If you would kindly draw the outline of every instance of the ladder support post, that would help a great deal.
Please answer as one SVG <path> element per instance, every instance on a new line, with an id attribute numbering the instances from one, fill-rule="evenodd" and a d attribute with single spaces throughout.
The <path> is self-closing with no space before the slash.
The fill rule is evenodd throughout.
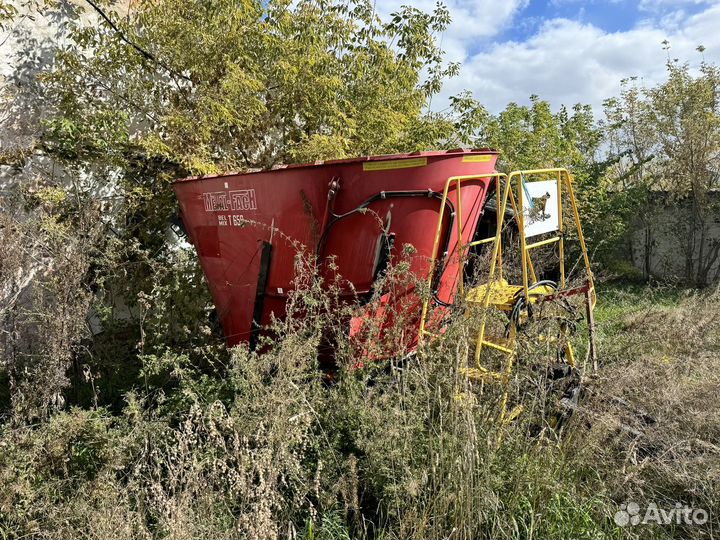
<path id="1" fill-rule="evenodd" d="M 437 270 L 437 261 L 439 254 L 440 239 L 445 213 L 445 208 L 451 186 L 455 183 L 457 190 L 457 199 L 458 207 L 456 211 L 457 227 L 457 248 L 460 266 L 462 267 L 462 251 L 466 246 L 462 246 L 462 218 L 461 185 L 462 181 L 480 180 L 486 178 L 494 178 L 498 187 L 502 178 L 506 178 L 505 174 L 497 172 L 462 176 L 454 176 L 447 179 L 441 200 L 440 210 L 431 259 L 429 266 L 427 282 L 428 288 L 432 287 L 433 279 Z M 422 307 L 419 328 L 419 343 L 423 341 L 424 336 L 430 334 L 426 329 L 428 316 L 430 309 L 430 299 L 424 299 Z M 462 271 L 459 277 L 459 293 L 464 294 L 464 285 Z M 494 263 L 499 243 L 499 232 L 495 236 L 495 247 L 493 259 Z M 499 223 L 497 231 L 501 230 L 501 223 Z"/>
<path id="2" fill-rule="evenodd" d="M 458 176 L 456 183 L 457 209 L 457 218 L 456 222 L 457 226 L 457 235 L 456 248 L 458 260 L 458 265 L 460 269 L 458 276 L 458 292 L 462 298 L 464 295 L 464 273 L 463 269 L 464 247 L 462 243 L 462 203 L 461 180 Z"/>
<path id="3" fill-rule="evenodd" d="M 525 234 L 524 223 L 524 192 L 524 176 L 521 172 L 519 181 L 520 183 L 518 191 L 519 209 L 517 213 L 518 226 L 521 245 L 521 262 L 523 278 L 523 286 L 525 298 L 527 299 L 529 295 L 528 272 L 528 257 Z"/>
<path id="4" fill-rule="evenodd" d="M 558 216 L 558 222 L 559 228 L 558 232 L 559 240 L 559 252 L 560 274 L 560 288 L 565 289 L 565 271 L 564 248 L 564 230 L 563 213 L 562 196 L 563 192 L 562 187 L 562 172 L 558 170 L 557 179 Z"/>
<path id="5" fill-rule="evenodd" d="M 593 289 L 589 287 L 585 293 L 586 305 L 586 314 L 588 323 L 589 341 L 589 351 L 594 373 L 598 372 L 598 359 L 595 336 L 595 326 L 592 293 Z"/>

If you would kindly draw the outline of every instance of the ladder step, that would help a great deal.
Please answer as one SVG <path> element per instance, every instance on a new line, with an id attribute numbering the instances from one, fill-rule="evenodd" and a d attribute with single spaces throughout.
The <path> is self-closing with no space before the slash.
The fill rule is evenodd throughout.
<path id="1" fill-rule="evenodd" d="M 461 368 L 461 373 L 470 379 L 478 381 L 504 381 L 507 379 L 507 375 L 503 373 L 490 371 L 484 368 L 471 368 Z"/>
<path id="2" fill-rule="evenodd" d="M 503 352 L 507 354 L 512 354 L 514 349 L 509 348 L 503 344 L 499 343 L 499 342 L 486 339 L 482 340 L 482 346 L 487 346 L 496 350 Z"/>

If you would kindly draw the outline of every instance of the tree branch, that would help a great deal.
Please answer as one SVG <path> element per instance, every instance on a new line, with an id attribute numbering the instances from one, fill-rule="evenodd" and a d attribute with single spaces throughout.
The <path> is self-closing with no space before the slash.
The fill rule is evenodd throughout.
<path id="1" fill-rule="evenodd" d="M 124 32 L 118 27 L 102 9 L 99 5 L 92 0 L 85 0 L 106 22 L 118 36 L 121 40 L 130 46 L 144 58 L 161 67 L 169 73 L 176 76 L 192 82 L 191 78 L 175 71 L 161 61 L 152 54 L 128 38 Z"/>

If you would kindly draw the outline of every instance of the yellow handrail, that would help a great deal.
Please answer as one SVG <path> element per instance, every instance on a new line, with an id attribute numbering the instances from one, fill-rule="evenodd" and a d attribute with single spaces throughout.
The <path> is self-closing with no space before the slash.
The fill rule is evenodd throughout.
<path id="1" fill-rule="evenodd" d="M 557 176 L 558 204 L 558 240 L 552 239 L 527 245 L 525 241 L 524 216 L 521 210 L 518 217 L 519 233 L 521 241 L 523 281 L 524 294 L 527 298 L 529 285 L 528 264 L 530 264 L 534 282 L 537 281 L 532 268 L 532 263 L 530 259 L 529 250 L 559 240 L 560 257 L 560 287 L 565 287 L 564 234 L 565 236 L 562 210 L 563 206 L 562 202 L 563 184 L 570 200 L 575 224 L 582 251 L 589 286 L 592 293 L 594 306 L 595 299 L 594 280 L 585 242 L 576 201 L 572 187 L 572 177 L 566 168 L 547 168 L 543 169 L 520 170 L 511 172 L 508 176 L 508 182 L 512 185 L 514 179 L 518 179 L 519 183 L 518 187 L 519 205 L 522 210 L 524 192 L 522 182 L 527 182 L 527 176 L 552 175 Z"/>
<path id="2" fill-rule="evenodd" d="M 500 178 L 507 178 L 505 174 L 501 173 L 485 173 L 485 174 L 454 176 L 447 179 L 442 196 L 440 210 L 430 263 L 427 282 L 429 291 L 432 287 L 439 252 L 440 238 L 443 226 L 443 220 L 445 216 L 445 209 L 448 197 L 450 186 L 454 183 L 457 189 L 457 207 L 456 211 L 457 231 L 457 246 L 458 254 L 462 256 L 461 249 L 475 244 L 471 242 L 467 245 L 463 246 L 462 241 L 462 218 L 461 185 L 464 182 L 486 178 L 494 178 L 496 182 L 496 191 L 500 192 Z M 426 332 L 425 328 L 430 298 L 426 298 L 423 303 L 423 307 L 420 322 L 420 326 L 419 339 L 421 340 Z M 459 292 L 463 294 L 464 290 L 463 273 L 460 272 Z M 496 246 L 496 252 L 500 231 L 499 227 L 494 238 Z M 498 254 L 494 252 L 493 261 Z"/>
<path id="3" fill-rule="evenodd" d="M 512 205 L 521 243 L 522 289 L 529 303 L 530 272 L 533 284 L 539 282 L 529 253 L 532 249 L 555 243 L 559 244 L 560 270 L 560 288 L 564 289 L 566 285 L 565 252 L 565 226 L 563 218 L 563 192 L 567 192 L 583 256 L 588 281 L 587 305 L 591 336 L 591 351 L 594 346 L 592 334 L 592 313 L 596 300 L 594 281 L 581 224 L 570 173 L 565 168 L 547 168 L 512 172 L 508 175 L 497 173 L 451 177 L 447 180 L 443 193 L 427 283 L 430 291 L 433 285 L 448 194 L 451 185 L 456 185 L 457 197 L 456 217 L 457 221 L 457 252 L 460 259 L 458 292 L 464 296 L 463 250 L 469 247 L 494 242 L 487 282 L 483 293 L 480 325 L 475 348 L 475 368 L 464 368 L 467 375 L 507 383 L 513 370 L 515 352 L 512 345 L 507 346 L 485 339 L 487 319 L 492 289 L 502 283 L 502 234 L 508 202 Z M 524 185 L 527 176 L 554 175 L 557 179 L 558 230 L 556 236 L 527 244 L 525 234 Z M 484 178 L 495 178 L 497 223 L 495 236 L 463 245 L 462 200 L 461 185 L 463 181 L 476 180 Z M 481 353 L 484 345 L 507 354 L 506 367 L 501 371 L 491 371 L 481 365 Z M 423 301 L 419 338 L 421 343 L 425 335 L 436 335 L 426 330 L 426 325 L 430 300 L 430 296 Z M 507 387 L 502 396 L 500 421 L 505 422 L 508 393 Z M 569 364 L 574 365 L 572 348 L 568 342 L 567 351 Z M 513 191 L 513 181 L 519 177 L 517 201 Z M 505 181 L 501 196 L 501 180 Z M 496 271 L 500 279 L 495 280 Z"/>
<path id="4" fill-rule="evenodd" d="M 486 314 L 489 304 L 496 271 L 502 280 L 502 233 L 508 201 L 512 206 L 521 242 L 522 286 L 525 297 L 529 298 L 529 287 L 538 281 L 530 255 L 531 249 L 558 242 L 560 252 L 560 287 L 564 288 L 566 283 L 564 238 L 565 234 L 565 226 L 563 222 L 563 193 L 567 192 L 582 252 L 593 308 L 596 301 L 594 282 L 576 201 L 572 186 L 572 177 L 566 168 L 547 168 L 514 171 L 507 175 L 500 173 L 493 173 L 450 177 L 446 182 L 442 197 L 441 206 L 427 281 L 428 289 L 432 287 L 435 275 L 446 204 L 450 187 L 455 184 L 457 195 L 456 223 L 457 229 L 457 255 L 462 259 L 464 249 L 477 245 L 494 242 L 487 284 L 482 303 L 482 312 L 475 353 L 476 363 L 480 369 L 480 354 L 485 341 Z M 554 175 L 557 179 L 558 217 L 558 235 L 551 238 L 527 244 L 525 234 L 523 182 L 533 181 L 526 177 Z M 496 185 L 497 223 L 495 236 L 463 245 L 462 236 L 463 223 L 461 195 L 462 182 L 494 177 Z M 420 325 L 420 340 L 428 333 L 426 329 L 430 298 L 426 298 L 423 303 Z M 464 278 L 461 259 L 460 266 L 458 292 L 464 294 Z M 513 182 L 517 178 L 517 200 L 513 191 Z M 504 189 L 500 184 L 504 179 Z"/>
<path id="5" fill-rule="evenodd" d="M 535 248 L 540 247 L 551 244 L 551 243 L 555 243 L 561 240 L 561 236 L 556 236 L 551 238 L 526 245 L 526 250 L 530 250 Z"/>

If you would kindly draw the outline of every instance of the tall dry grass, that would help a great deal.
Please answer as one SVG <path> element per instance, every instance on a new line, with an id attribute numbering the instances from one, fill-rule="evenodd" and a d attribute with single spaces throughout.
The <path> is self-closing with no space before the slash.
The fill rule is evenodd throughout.
<path id="1" fill-rule="evenodd" d="M 169 350 L 161 357 L 174 383 L 148 390 L 142 384 L 126 394 L 122 415 L 103 409 L 66 409 L 35 425 L 0 425 L 0 537 L 81 538 L 712 538 L 717 528 L 720 406 L 715 398 L 718 386 L 719 293 L 691 293 L 667 303 L 655 302 L 647 289 L 623 297 L 620 288 L 601 302 L 598 312 L 601 366 L 599 375 L 585 374 L 583 398 L 571 414 L 559 405 L 545 368 L 556 359 L 529 341 L 508 388 L 469 381 L 461 372 L 472 356 L 477 323 L 459 310 L 449 317 L 445 336 L 415 354 L 402 350 L 407 344 L 401 329 L 413 315 L 409 309 L 387 315 L 397 321 L 397 333 L 369 323 L 363 345 L 347 339 L 347 319 L 356 311 L 341 304 L 339 294 L 345 284 L 321 282 L 314 267 L 298 257 L 299 275 L 286 319 L 277 323 L 258 351 L 237 347 L 222 370 L 202 373 L 187 370 L 187 357 Z M 711 511 L 710 522 L 702 526 L 617 526 L 612 519 L 620 504 L 630 501 L 671 505 L 680 502 Z M 388 290 L 402 291 L 410 284 L 404 261 L 397 261 L 369 302 L 371 307 Z M 508 425 L 497 422 L 504 390 L 525 412 Z M 393 344 L 400 351 L 395 357 L 357 367 L 359 354 L 376 354 L 380 343 Z M 325 347 L 335 348 L 338 367 L 330 374 L 320 365 Z M 561 429 L 555 424 L 559 413 L 566 413 Z"/>

